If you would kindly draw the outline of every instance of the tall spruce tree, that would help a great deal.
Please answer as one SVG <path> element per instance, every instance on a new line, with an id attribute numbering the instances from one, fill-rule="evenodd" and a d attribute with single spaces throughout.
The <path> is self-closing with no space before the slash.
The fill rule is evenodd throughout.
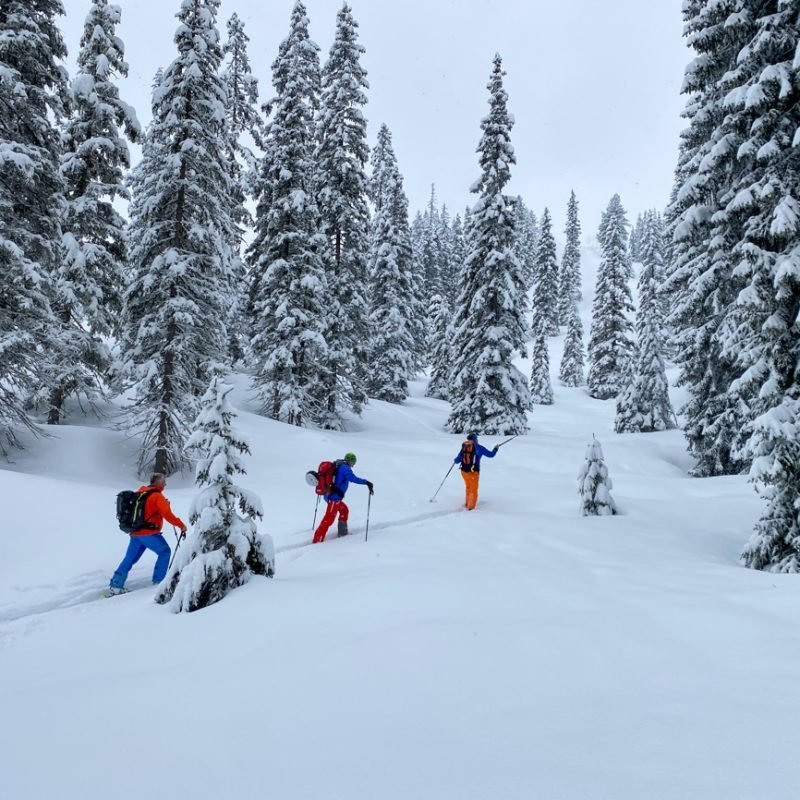
<path id="1" fill-rule="evenodd" d="M 661 284 L 659 276 L 663 274 L 662 239 L 660 222 L 654 211 L 647 211 L 643 217 L 639 234 L 638 253 L 642 266 L 638 286 L 639 302 L 636 325 L 637 341 L 637 351 L 628 382 L 618 397 L 615 426 L 617 432 L 647 432 L 668 430 L 675 427 L 674 414 L 669 397 L 669 388 L 665 371 L 663 354 L 665 334 L 659 293 Z"/>
<path id="2" fill-rule="evenodd" d="M 395 403 L 402 402 L 408 395 L 408 381 L 414 373 L 413 362 L 414 341 L 412 321 L 410 317 L 413 306 L 413 257 L 408 219 L 408 203 L 388 130 L 383 125 L 381 139 L 382 161 L 375 165 L 373 176 L 374 183 L 383 194 L 377 199 L 375 216 L 372 225 L 370 256 L 370 362 L 369 393 L 371 397 Z"/>
<path id="3" fill-rule="evenodd" d="M 453 220 L 451 231 L 452 246 L 451 253 L 452 268 L 451 271 L 451 283 L 444 287 L 444 295 L 451 309 L 455 306 L 458 291 L 459 279 L 460 274 L 467 256 L 467 244 L 465 236 L 465 230 L 461 215 L 457 213 Z"/>
<path id="4" fill-rule="evenodd" d="M 320 217 L 314 197 L 313 116 L 317 78 L 312 64 L 316 46 L 309 38 L 304 5 L 298 2 L 292 12 L 289 35 L 283 42 L 273 66 L 273 82 L 277 95 L 270 105 L 273 113 L 267 132 L 266 152 L 258 182 L 258 199 L 255 238 L 247 252 L 252 272 L 251 299 L 256 330 L 250 344 L 254 386 L 263 414 L 294 425 L 326 424 L 329 420 L 327 384 L 328 368 L 326 305 L 328 301 L 325 271 L 326 237 L 320 231 Z"/>
<path id="5" fill-rule="evenodd" d="M 752 460 L 750 476 L 766 503 L 754 533 L 742 556 L 748 567 L 779 572 L 800 573 L 800 134 L 800 55 L 800 1 L 784 0 L 758 6 L 749 40 L 737 59 L 738 71 L 730 76 L 726 124 L 742 136 L 737 153 L 743 163 L 731 203 L 743 213 L 742 235 L 734 250 L 738 278 L 746 285 L 730 314 L 737 324 L 731 326 L 724 352 L 739 351 L 738 368 L 744 372 L 732 391 L 742 394 L 756 416 L 745 428 L 744 455 Z"/>
<path id="6" fill-rule="evenodd" d="M 226 288 L 231 279 L 231 240 L 233 224 L 229 213 L 230 177 L 226 155 L 225 89 L 219 76 L 222 55 L 216 22 L 219 0 L 184 0 L 177 15 L 180 24 L 174 36 L 179 55 L 164 72 L 153 98 L 154 117 L 149 130 L 150 141 L 134 186 L 139 196 L 133 205 L 130 231 L 132 276 L 124 302 L 121 377 L 123 387 L 132 390 L 133 399 L 127 410 L 128 426 L 141 437 L 140 470 L 170 473 L 188 463 L 184 446 L 201 397 L 210 379 L 224 362 L 227 337 L 225 326 Z"/>
<path id="7" fill-rule="evenodd" d="M 59 62 L 67 53 L 55 18 L 64 13 L 61 0 L 5 0 L 0 6 L 0 185 L 0 365 L 0 451 L 5 452 L 4 444 L 18 445 L 18 427 L 35 427 L 25 410 L 25 398 L 48 383 L 50 356 L 58 331 L 51 307 L 53 281 L 61 256 L 62 232 L 60 223 L 65 208 L 62 179 L 59 168 L 60 144 L 56 125 L 62 118 L 68 98 L 66 74 Z"/>
<path id="8" fill-rule="evenodd" d="M 543 317 L 539 316 L 534 318 L 533 329 L 533 337 L 531 361 L 531 374 L 529 383 L 531 399 L 534 404 L 549 405 L 553 403 L 553 393 L 550 375 L 549 357 L 546 327 L 546 323 Z"/>
<path id="9" fill-rule="evenodd" d="M 566 324 L 567 328 L 564 343 L 559 375 L 562 384 L 569 387 L 576 387 L 582 385 L 584 381 L 584 365 L 585 361 L 583 339 L 583 327 L 580 317 L 577 302 L 573 299 L 569 306 Z"/>
<path id="10" fill-rule="evenodd" d="M 739 171 L 736 142 L 723 132 L 723 123 L 728 114 L 726 76 L 736 74 L 738 56 L 747 39 L 752 15 L 743 12 L 742 0 L 710 4 L 701 0 L 688 0 L 684 5 L 685 33 L 696 55 L 685 71 L 684 92 L 689 95 L 684 115 L 689 123 L 682 135 L 673 202 L 666 215 L 673 238 L 666 290 L 671 300 L 670 325 L 675 332 L 673 347 L 679 370 L 678 384 L 684 387 L 690 398 L 681 410 L 688 447 L 696 462 L 692 474 L 703 476 L 740 473 L 748 464 L 738 441 L 750 411 L 729 389 L 737 374 L 735 356 L 724 353 L 721 330 L 728 310 L 741 289 L 733 274 L 732 248 L 739 235 L 726 208 L 731 174 Z"/>
<path id="11" fill-rule="evenodd" d="M 423 370 L 428 362 L 428 350 L 427 345 L 429 333 L 427 306 L 430 295 L 427 294 L 427 283 L 425 277 L 425 264 L 422 256 L 423 250 L 425 220 L 421 213 L 417 212 L 411 226 L 412 258 L 412 284 L 414 300 L 414 310 L 412 314 L 412 325 L 414 332 L 415 346 L 413 355 L 415 372 Z"/>
<path id="12" fill-rule="evenodd" d="M 307 12 L 303 0 L 295 0 L 290 17 L 289 34 L 279 45 L 278 54 L 271 66 L 272 78 L 275 95 L 262 106 L 265 113 L 273 115 L 278 98 L 285 94 L 287 75 L 291 75 L 293 81 L 309 109 L 307 118 L 313 120 L 319 107 L 319 96 L 321 88 L 321 72 L 318 45 L 310 38 Z M 271 148 L 274 140 L 268 134 L 268 125 L 263 140 L 264 154 L 260 161 L 253 185 L 257 216 L 263 220 L 272 201 L 270 193 L 272 186 L 269 176 L 270 166 L 274 157 Z M 246 259 L 249 267 L 247 292 L 249 296 L 247 310 L 252 324 L 256 325 L 255 300 L 260 291 L 261 271 L 255 268 L 258 253 L 266 246 L 264 235 L 266 230 L 263 226 L 255 225 L 253 240 L 247 250 Z M 293 69 L 288 73 L 286 66 L 289 48 L 295 52 Z"/>
<path id="13" fill-rule="evenodd" d="M 535 225 L 535 218 L 523 202 L 522 197 L 516 197 L 515 212 L 516 250 L 524 270 L 527 287 L 532 287 L 534 282 L 537 239 Z"/>
<path id="14" fill-rule="evenodd" d="M 641 262 L 641 245 L 644 220 L 644 215 L 639 213 L 634 224 L 631 227 L 629 242 L 629 256 L 632 261 Z"/>
<path id="15" fill-rule="evenodd" d="M 322 73 L 322 87 L 317 132 L 316 166 L 317 198 L 324 233 L 329 243 L 328 266 L 328 294 L 326 305 L 327 365 L 323 376 L 327 415 L 321 422 L 325 428 L 342 429 L 346 412 L 360 413 L 366 398 L 367 365 L 369 360 L 367 299 L 369 232 L 368 184 L 365 169 L 369 156 L 366 134 L 366 121 L 362 110 L 366 103 L 367 74 L 360 61 L 365 49 L 358 41 L 357 24 L 346 2 L 338 12 L 335 38 Z"/>
<path id="16" fill-rule="evenodd" d="M 417 229 L 418 242 L 417 247 L 424 274 L 424 285 L 427 296 L 437 293 L 441 293 L 441 243 L 440 239 L 441 229 L 440 216 L 436 196 L 435 185 L 432 184 L 428 205 Z"/>
<path id="17" fill-rule="evenodd" d="M 472 212 L 469 225 L 470 252 L 463 269 L 455 320 L 454 346 L 455 352 L 452 390 L 453 408 L 447 425 L 454 432 L 477 428 L 485 434 L 518 434 L 527 431 L 526 411 L 530 408 L 530 396 L 524 375 L 511 363 L 514 352 L 525 356 L 526 322 L 525 281 L 522 266 L 514 251 L 514 203 L 502 192 L 510 179 L 510 167 L 516 162 L 510 136 L 512 121 L 507 109 L 507 94 L 503 86 L 502 59 L 496 54 L 488 87 L 490 111 L 481 124 L 483 133 L 478 149 L 482 174 L 471 189 L 480 197 Z"/>
<path id="18" fill-rule="evenodd" d="M 258 147 L 262 146 L 265 132 L 263 120 L 258 110 L 258 81 L 253 74 L 248 52 L 249 37 L 245 32 L 243 21 L 234 12 L 227 24 L 227 39 L 223 47 L 224 67 L 222 73 L 222 79 L 226 94 L 225 108 L 227 121 L 231 155 L 241 194 L 246 195 L 249 181 L 244 179 L 257 170 L 257 158 L 251 149 L 249 140 Z M 246 210 L 240 210 L 236 215 L 237 221 L 247 220 Z"/>
<path id="19" fill-rule="evenodd" d="M 447 206 L 443 204 L 439 217 L 439 228 L 437 236 L 439 245 L 438 282 L 440 292 L 445 296 L 454 300 L 458 277 L 458 269 L 454 254 L 454 234 L 450 215 Z"/>
<path id="20" fill-rule="evenodd" d="M 368 197 L 374 207 L 376 213 L 380 210 L 384 196 L 387 171 L 387 151 L 390 147 L 393 153 L 392 136 L 387 124 L 382 124 L 379 129 L 375 145 L 372 149 L 370 155 L 370 173 L 367 185 Z"/>
<path id="21" fill-rule="evenodd" d="M 60 423 L 65 399 L 72 394 L 85 395 L 90 401 L 100 393 L 111 356 L 102 338 L 118 333 L 126 264 L 126 223 L 114 206 L 116 198 L 128 199 L 123 173 L 131 166 L 127 138 L 136 143 L 142 133 L 134 110 L 120 99 L 116 79 L 127 75 L 123 44 L 115 32 L 121 16 L 120 9 L 104 0 L 93 0 L 86 18 L 77 61 L 79 70 L 71 85 L 72 109 L 62 139 L 61 168 L 66 190 L 62 260 L 56 275 L 54 308 L 60 323 L 49 384 L 49 424 Z"/>
<path id="22" fill-rule="evenodd" d="M 535 254 L 533 291 L 534 301 L 534 314 L 538 317 L 543 317 L 545 324 L 544 330 L 546 336 L 558 335 L 558 302 L 559 298 L 558 277 L 558 266 L 555 240 L 552 233 L 552 223 L 549 210 L 545 207 L 539 226 L 539 232 Z"/>
<path id="23" fill-rule="evenodd" d="M 446 299 L 440 295 L 434 295 L 430 300 L 428 311 L 431 320 L 428 349 L 431 377 L 426 390 L 426 396 L 447 401 L 450 397 L 450 383 L 452 348 L 450 340 L 451 336 L 451 317 L 452 313 Z"/>
<path id="24" fill-rule="evenodd" d="M 249 38 L 245 31 L 243 21 L 234 13 L 227 22 L 227 39 L 223 47 L 223 61 L 222 79 L 226 94 L 225 109 L 228 135 L 227 154 L 232 182 L 230 198 L 231 216 L 235 224 L 231 246 L 233 253 L 232 269 L 234 278 L 229 288 L 229 303 L 226 321 L 229 337 L 229 356 L 233 362 L 244 358 L 243 344 L 247 337 L 247 329 L 250 323 L 246 313 L 248 303 L 245 266 L 241 254 L 245 230 L 253 226 L 254 221 L 246 203 L 248 197 L 254 197 L 258 168 L 258 159 L 251 146 L 264 149 L 264 122 L 258 110 L 258 82 L 253 74 L 248 53 Z"/>
<path id="25" fill-rule="evenodd" d="M 567 205 L 567 219 L 565 231 L 565 245 L 559 272 L 558 291 L 558 310 L 559 324 L 568 325 L 571 314 L 571 305 L 580 301 L 582 297 L 581 290 L 580 243 L 581 228 L 578 213 L 578 202 L 573 190 Z"/>
<path id="26" fill-rule="evenodd" d="M 631 269 L 627 252 L 628 224 L 619 195 L 614 195 L 604 213 L 599 236 L 602 254 L 593 303 L 591 331 L 588 353 L 589 357 L 589 371 L 587 380 L 590 396 L 599 399 L 615 398 L 624 385 L 624 380 L 633 348 L 632 325 L 628 315 L 634 311 L 629 284 Z"/>

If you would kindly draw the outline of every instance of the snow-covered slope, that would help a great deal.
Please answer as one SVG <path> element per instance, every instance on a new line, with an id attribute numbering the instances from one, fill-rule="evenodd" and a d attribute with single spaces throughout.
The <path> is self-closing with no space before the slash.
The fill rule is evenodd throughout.
<path id="1" fill-rule="evenodd" d="M 681 434 L 613 435 L 613 406 L 556 386 L 556 405 L 533 412 L 531 433 L 512 442 L 484 467 L 478 511 L 464 512 L 462 482 L 454 470 L 434 505 L 428 501 L 458 450 L 460 439 L 441 432 L 448 406 L 422 397 L 422 383 L 402 408 L 374 402 L 353 432 L 342 434 L 288 428 L 252 414 L 243 381 L 237 391 L 238 423 L 253 445 L 246 485 L 262 493 L 278 554 L 276 578 L 256 579 L 213 608 L 175 616 L 152 602 L 150 553 L 136 566 L 129 583 L 144 590 L 109 600 L 96 599 L 125 550 L 126 538 L 115 529 L 114 495 L 132 483 L 133 443 L 100 428 L 62 427 L 52 439 L 36 441 L 0 474 L 5 520 L 0 541 L 0 780 L 5 798 L 118 798 L 457 798 L 794 799 L 800 594 L 796 578 L 745 571 L 736 561 L 760 508 L 744 478 L 691 480 Z M 352 537 L 308 548 L 315 498 L 302 479 L 306 470 L 349 449 L 359 456 L 356 472 L 376 482 L 368 544 L 363 540 L 367 495 L 362 486 L 350 488 Z M 622 516 L 585 519 L 578 516 L 575 478 L 592 432 L 601 438 Z M 166 488 L 176 512 L 184 515 L 194 489 L 187 475 Z M 550 360 L 556 373 L 560 352 L 555 339 Z"/>

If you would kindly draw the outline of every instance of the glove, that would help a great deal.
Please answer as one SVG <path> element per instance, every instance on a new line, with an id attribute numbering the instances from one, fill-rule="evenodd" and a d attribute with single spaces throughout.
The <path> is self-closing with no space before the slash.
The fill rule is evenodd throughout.
<path id="1" fill-rule="evenodd" d="M 493 448 L 493 452 L 496 453 L 497 453 L 499 449 L 499 445 L 497 445 Z"/>
<path id="2" fill-rule="evenodd" d="M 374 495 L 374 487 L 372 482 L 366 480 L 365 484 L 367 487 L 370 495 Z"/>

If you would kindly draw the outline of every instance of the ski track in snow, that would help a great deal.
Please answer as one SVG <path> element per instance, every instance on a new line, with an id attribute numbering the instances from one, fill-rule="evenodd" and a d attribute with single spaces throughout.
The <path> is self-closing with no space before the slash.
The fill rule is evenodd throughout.
<path id="1" fill-rule="evenodd" d="M 93 571 L 76 577 L 60 590 L 55 592 L 48 600 L 27 605 L 15 606 L 11 604 L 0 605 L 0 624 L 12 622 L 30 617 L 63 610 L 102 599 L 113 599 L 102 597 L 107 587 L 108 573 Z M 429 520 L 448 516 L 462 512 L 462 508 L 420 514 L 396 520 L 370 524 L 370 533 L 401 527 L 418 525 Z M 300 543 L 283 545 L 275 547 L 276 557 L 282 553 L 294 553 L 293 561 L 299 557 L 304 549 L 312 545 L 311 540 Z M 127 587 L 131 592 L 151 586 L 151 581 L 145 578 L 140 578 L 128 582 Z M 17 591 L 28 592 L 59 589 L 50 583 L 38 586 L 16 587 Z M 366 530 L 361 528 L 351 532 L 343 541 L 355 537 L 359 540 Z M 328 545 L 339 537 L 335 537 L 327 541 Z M 294 534 L 306 533 L 305 529 Z M 137 572 L 144 573 L 147 569 L 141 569 Z"/>
<path id="2" fill-rule="evenodd" d="M 108 572 L 93 571 L 75 578 L 47 600 L 28 605 L 16 606 L 9 604 L 0 605 L 0 623 L 7 623 L 30 617 L 70 608 L 103 599 L 114 599 L 102 597 L 107 588 Z M 129 581 L 126 587 L 131 592 L 152 586 L 152 580 L 145 578 L 138 578 Z M 23 591 L 32 591 L 58 588 L 50 585 L 26 587 Z M 146 569 L 138 571 L 144 573 Z"/>
<path id="3" fill-rule="evenodd" d="M 428 520 L 452 515 L 461 512 L 462 508 L 436 511 L 381 523 L 371 523 L 369 527 L 370 533 L 400 527 L 417 525 Z M 280 545 L 275 547 L 276 556 L 281 553 L 301 550 L 310 546 L 314 543 L 310 540 L 302 543 Z M 341 537 L 343 539 L 350 539 L 354 537 L 358 537 L 366 532 L 366 526 L 350 531 L 347 537 Z M 339 538 L 335 537 L 328 540 L 324 543 L 329 543 Z M 304 530 L 292 535 L 299 535 L 308 531 Z"/>

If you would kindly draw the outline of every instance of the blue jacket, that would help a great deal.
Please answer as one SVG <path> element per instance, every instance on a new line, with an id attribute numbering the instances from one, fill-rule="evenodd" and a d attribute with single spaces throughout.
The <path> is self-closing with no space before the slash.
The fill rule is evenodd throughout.
<path id="1" fill-rule="evenodd" d="M 475 461 L 475 472 L 480 472 L 480 461 L 483 456 L 490 458 L 494 458 L 497 453 L 497 449 L 489 450 L 481 445 L 475 439 L 474 443 L 476 456 Z M 461 464 L 461 448 L 458 454 L 454 460 L 455 464 Z"/>
<path id="2" fill-rule="evenodd" d="M 342 500 L 345 495 L 350 483 L 366 485 L 367 481 L 355 475 L 350 466 L 345 461 L 338 466 L 334 483 L 331 492 L 324 497 L 327 502 Z"/>

